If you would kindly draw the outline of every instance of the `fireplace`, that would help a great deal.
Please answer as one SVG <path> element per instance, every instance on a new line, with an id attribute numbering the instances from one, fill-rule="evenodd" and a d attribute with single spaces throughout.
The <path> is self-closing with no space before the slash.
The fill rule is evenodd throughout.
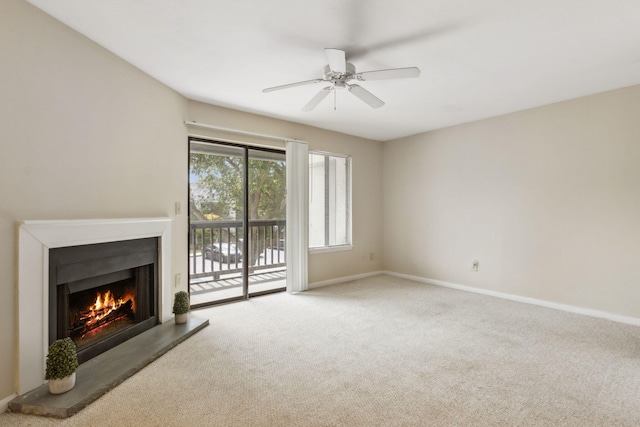
<path id="1" fill-rule="evenodd" d="M 149 303 L 150 310 L 154 310 L 158 324 L 172 320 L 171 304 L 175 290 L 172 286 L 172 217 L 157 218 L 93 219 L 69 220 L 28 220 L 19 222 L 18 281 L 18 348 L 16 370 L 16 380 L 18 387 L 18 394 L 23 394 L 38 387 L 44 383 L 46 354 L 51 338 L 49 325 L 52 300 L 48 297 L 51 292 L 50 277 L 50 258 L 55 249 L 73 247 L 85 247 L 97 244 L 153 238 L 157 240 L 158 247 L 155 277 L 155 303 Z M 120 274 L 140 274 L 140 263 L 119 269 L 124 270 L 134 269 L 133 272 Z M 60 283 L 75 282 L 84 280 L 76 277 L 69 280 L 55 280 Z M 136 332 L 132 329 L 118 335 L 125 335 Z M 71 263 L 66 269 L 72 269 L 75 263 Z M 105 264 L 104 260 L 94 264 Z M 74 289 L 72 293 L 77 293 L 78 289 Z"/>
<path id="2" fill-rule="evenodd" d="M 49 257 L 49 344 L 58 338 L 70 337 L 76 344 L 80 364 L 142 332 L 157 324 L 157 274 L 158 246 L 157 237 L 50 249 Z"/>

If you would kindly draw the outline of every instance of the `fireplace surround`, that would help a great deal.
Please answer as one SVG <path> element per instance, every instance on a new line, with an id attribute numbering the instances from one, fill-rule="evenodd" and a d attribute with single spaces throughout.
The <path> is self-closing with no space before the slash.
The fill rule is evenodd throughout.
<path id="1" fill-rule="evenodd" d="M 18 335 L 17 376 L 18 394 L 23 394 L 43 384 L 47 349 L 49 344 L 49 256 L 50 249 L 139 239 L 156 238 L 158 243 L 157 286 L 157 322 L 162 323 L 172 319 L 171 308 L 172 295 L 171 282 L 171 218 L 136 218 L 132 219 L 27 221 L 19 222 L 18 239 Z"/>

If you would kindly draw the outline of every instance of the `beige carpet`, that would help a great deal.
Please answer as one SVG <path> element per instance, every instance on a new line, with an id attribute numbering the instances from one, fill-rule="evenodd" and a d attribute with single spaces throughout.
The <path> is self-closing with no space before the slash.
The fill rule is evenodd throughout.
<path id="1" fill-rule="evenodd" d="M 17 414 L 0 414 L 0 425 L 139 426 L 414 426 L 640 426 L 640 328 L 460 291 L 442 288 L 385 276 L 322 288 L 296 295 L 282 293 L 195 312 L 191 315 L 210 317 L 212 324 L 73 417 L 63 421 Z"/>

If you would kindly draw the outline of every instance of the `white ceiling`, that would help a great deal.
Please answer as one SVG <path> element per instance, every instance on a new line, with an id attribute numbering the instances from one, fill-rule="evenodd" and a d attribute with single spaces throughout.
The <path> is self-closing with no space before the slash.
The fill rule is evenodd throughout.
<path id="1" fill-rule="evenodd" d="M 640 0 L 632 0 L 272 0 L 28 0 L 30 2 L 188 98 L 230 108 L 296 122 L 376 140 L 387 140 L 640 83 Z M 416 66 L 422 71 L 418 79 L 372 81 L 358 83 L 387 103 L 375 110 L 344 90 L 337 93 L 336 111 L 329 96 L 312 112 L 299 111 L 324 85 L 303 86 L 264 94 L 262 88 L 322 77 L 326 47 L 344 49 L 357 71 Z"/>

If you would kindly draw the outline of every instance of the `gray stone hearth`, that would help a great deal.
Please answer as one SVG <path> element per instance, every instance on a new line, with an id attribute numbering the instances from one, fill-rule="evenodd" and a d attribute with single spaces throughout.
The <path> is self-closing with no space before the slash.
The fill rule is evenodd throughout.
<path id="1" fill-rule="evenodd" d="M 200 319 L 191 314 L 187 324 L 177 325 L 172 321 L 161 324 L 90 360 L 80 365 L 76 375 L 76 386 L 69 392 L 59 395 L 53 395 L 49 393 L 47 383 L 15 399 L 8 404 L 11 411 L 59 418 L 66 418 L 73 415 L 174 347 L 208 325 L 209 319 Z"/>

